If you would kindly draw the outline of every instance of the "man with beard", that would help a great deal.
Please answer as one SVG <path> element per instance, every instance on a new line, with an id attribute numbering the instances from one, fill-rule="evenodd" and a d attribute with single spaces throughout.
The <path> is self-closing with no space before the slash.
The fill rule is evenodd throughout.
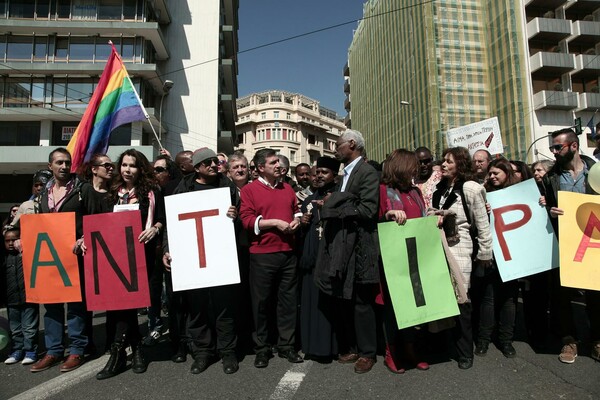
<path id="1" fill-rule="evenodd" d="M 419 173 L 415 183 L 422 193 L 426 208 L 431 208 L 431 200 L 437 185 L 441 179 L 441 172 L 438 170 L 433 172 L 433 157 L 431 151 L 426 147 L 420 147 L 415 150 L 415 154 L 419 162 Z"/>
<path id="2" fill-rule="evenodd" d="M 596 194 L 590 186 L 587 180 L 587 175 L 594 162 L 591 158 L 579 154 L 579 139 L 571 128 L 566 128 L 551 133 L 552 137 L 551 152 L 555 155 L 556 162 L 554 166 L 543 178 L 543 183 L 546 195 L 546 207 L 549 212 L 555 231 L 558 235 L 558 217 L 564 214 L 563 210 L 557 207 L 558 191 L 566 191 L 589 194 Z M 571 301 L 578 293 L 577 289 L 560 286 L 559 280 L 558 269 L 554 269 L 555 286 L 553 295 L 558 301 L 558 314 L 560 334 L 563 344 L 559 360 L 564 363 L 573 363 L 577 355 L 577 341 Z M 586 290 L 586 305 L 590 321 L 590 337 L 593 342 L 591 358 L 600 361 L 600 291 Z"/>
<path id="3" fill-rule="evenodd" d="M 300 190 L 296 192 L 299 202 L 302 202 L 309 196 L 313 193 L 311 189 L 311 167 L 305 163 L 301 163 L 296 166 L 295 171 L 295 177 L 298 184 Z"/>
<path id="4" fill-rule="evenodd" d="M 305 356 L 330 361 L 337 353 L 337 344 L 332 326 L 333 318 L 335 314 L 335 304 L 329 296 L 319 290 L 314 281 L 313 273 L 318 253 L 319 242 L 322 237 L 322 229 L 320 217 L 320 209 L 323 203 L 323 198 L 335 189 L 335 177 L 339 170 L 340 162 L 333 158 L 324 156 L 317 159 L 315 192 L 304 201 L 301 209 L 303 216 L 301 221 L 304 235 L 304 243 L 301 259 L 299 265 L 302 278 L 301 308 L 301 336 L 302 350 Z"/>

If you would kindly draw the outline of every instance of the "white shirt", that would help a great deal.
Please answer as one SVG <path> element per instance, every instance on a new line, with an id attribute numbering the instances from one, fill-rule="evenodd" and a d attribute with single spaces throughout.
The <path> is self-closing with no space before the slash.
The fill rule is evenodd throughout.
<path id="1" fill-rule="evenodd" d="M 361 157 L 357 157 L 356 159 L 349 164 L 345 166 L 343 170 L 344 172 L 343 180 L 341 190 L 339 191 L 344 192 L 350 175 L 352 171 L 358 162 L 360 161 Z"/>

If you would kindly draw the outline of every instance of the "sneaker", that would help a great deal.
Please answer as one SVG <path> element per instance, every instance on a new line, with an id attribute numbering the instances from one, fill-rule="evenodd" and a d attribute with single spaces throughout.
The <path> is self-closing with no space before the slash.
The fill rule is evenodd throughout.
<path id="1" fill-rule="evenodd" d="M 27 365 L 32 364 L 36 362 L 38 358 L 37 357 L 37 353 L 35 352 L 27 352 L 26 351 L 25 356 L 22 361 L 22 365 Z"/>
<path id="2" fill-rule="evenodd" d="M 592 358 L 597 361 L 600 361 L 600 342 L 595 342 L 597 343 L 594 343 L 591 354 L 591 358 Z"/>
<path id="3" fill-rule="evenodd" d="M 567 344 L 563 346 L 561 352 L 559 356 L 559 360 L 564 363 L 573 364 L 577 356 L 577 344 L 573 343 L 571 344 Z"/>
<path id="4" fill-rule="evenodd" d="M 158 330 L 152 330 L 146 338 L 144 338 L 143 343 L 146 346 L 152 346 L 156 344 L 158 340 L 161 336 L 161 332 Z"/>
<path id="5" fill-rule="evenodd" d="M 5 364 L 9 365 L 17 363 L 23 359 L 23 352 L 19 350 L 12 352 L 9 357 L 5 360 Z"/>

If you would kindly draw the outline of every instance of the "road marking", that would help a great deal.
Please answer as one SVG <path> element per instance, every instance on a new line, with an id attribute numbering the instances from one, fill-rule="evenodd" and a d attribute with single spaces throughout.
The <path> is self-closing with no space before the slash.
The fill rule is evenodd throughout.
<path id="1" fill-rule="evenodd" d="M 95 360 L 86 363 L 75 370 L 67 373 L 64 373 L 57 377 L 47 381 L 37 386 L 15 396 L 8 400 L 22 400 L 35 399 L 39 400 L 48 398 L 78 384 L 94 375 L 101 370 L 108 360 L 109 355 L 103 355 L 103 356 Z"/>
<path id="2" fill-rule="evenodd" d="M 288 400 L 293 397 L 313 363 L 312 361 L 305 361 L 304 363 L 295 365 L 286 372 L 279 382 L 273 393 L 270 397 L 270 400 Z"/>

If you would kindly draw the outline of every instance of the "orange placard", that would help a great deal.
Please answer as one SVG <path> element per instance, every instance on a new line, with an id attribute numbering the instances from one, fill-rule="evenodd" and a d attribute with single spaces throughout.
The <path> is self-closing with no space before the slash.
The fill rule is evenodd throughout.
<path id="1" fill-rule="evenodd" d="M 23 264 L 27 302 L 43 304 L 73 302 L 82 302 L 79 271 L 77 257 L 72 251 L 74 245 L 76 241 L 75 228 L 75 213 L 68 213 L 57 213 L 22 215 L 21 220 L 21 239 L 23 250 Z"/>

